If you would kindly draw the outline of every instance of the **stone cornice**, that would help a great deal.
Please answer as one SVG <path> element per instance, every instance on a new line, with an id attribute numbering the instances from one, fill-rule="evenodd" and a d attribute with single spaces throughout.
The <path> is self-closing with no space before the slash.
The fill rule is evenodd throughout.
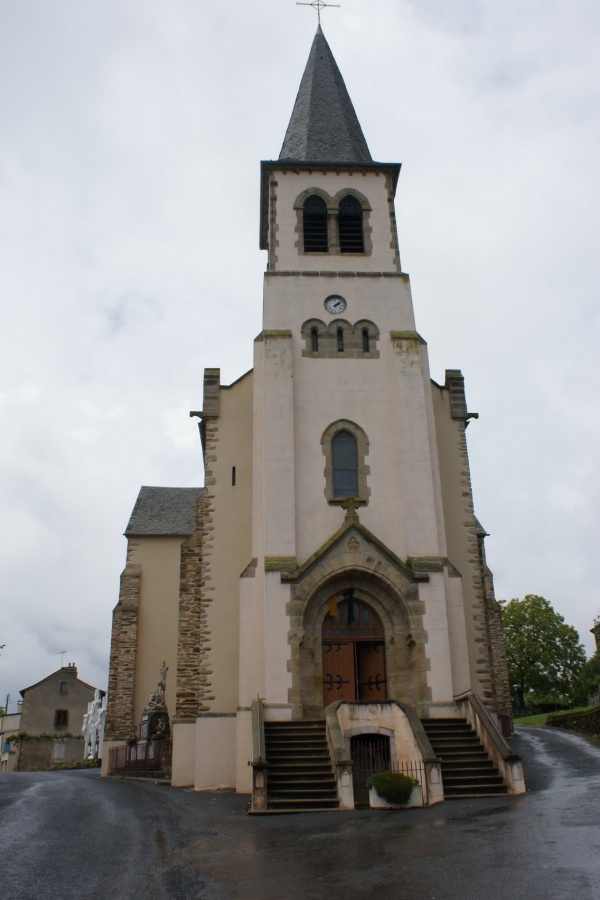
<path id="1" fill-rule="evenodd" d="M 299 270 L 270 270 L 265 273 L 265 277 L 305 277 L 314 278 L 318 277 L 333 278 L 398 278 L 407 281 L 409 277 L 406 273 L 391 271 L 335 271 L 321 270 L 315 271 L 309 270 L 305 271 Z"/>

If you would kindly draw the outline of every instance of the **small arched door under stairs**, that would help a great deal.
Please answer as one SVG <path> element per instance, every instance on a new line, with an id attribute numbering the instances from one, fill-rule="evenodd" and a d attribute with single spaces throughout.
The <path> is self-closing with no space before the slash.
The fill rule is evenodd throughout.
<path id="1" fill-rule="evenodd" d="M 329 611 L 323 622 L 322 631 L 323 675 L 323 699 L 324 707 L 335 701 L 367 701 L 380 702 L 386 700 L 385 650 L 383 626 L 379 617 L 367 604 L 354 598 L 352 589 L 331 598 Z"/>

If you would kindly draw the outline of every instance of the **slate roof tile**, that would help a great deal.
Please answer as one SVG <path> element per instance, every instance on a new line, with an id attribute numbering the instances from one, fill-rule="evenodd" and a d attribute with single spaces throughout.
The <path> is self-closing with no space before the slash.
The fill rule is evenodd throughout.
<path id="1" fill-rule="evenodd" d="M 342 76 L 320 26 L 315 36 L 279 158 L 288 161 L 369 163 L 372 158 Z"/>
<path id="2" fill-rule="evenodd" d="M 142 486 L 125 532 L 125 536 L 186 536 L 194 533 L 196 525 L 196 503 L 203 493 L 203 488 L 178 488 Z"/>

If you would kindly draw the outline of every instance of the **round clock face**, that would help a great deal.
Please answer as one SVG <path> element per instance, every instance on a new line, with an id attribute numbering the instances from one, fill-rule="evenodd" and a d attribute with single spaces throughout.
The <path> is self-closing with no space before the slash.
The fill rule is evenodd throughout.
<path id="1" fill-rule="evenodd" d="M 342 297 L 338 295 L 330 295 L 324 302 L 325 309 L 332 314 L 338 314 L 342 313 L 346 310 L 347 306 L 346 300 Z"/>

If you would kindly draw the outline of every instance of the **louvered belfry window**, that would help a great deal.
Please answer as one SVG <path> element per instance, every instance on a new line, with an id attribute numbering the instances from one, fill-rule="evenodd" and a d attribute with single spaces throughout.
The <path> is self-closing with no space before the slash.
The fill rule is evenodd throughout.
<path id="1" fill-rule="evenodd" d="M 313 194 L 308 197 L 303 205 L 303 220 L 304 252 L 328 252 L 327 217 L 327 207 L 325 201 L 320 197 Z"/>
<path id="2" fill-rule="evenodd" d="M 364 253 L 363 221 L 363 213 L 361 204 L 355 197 L 348 195 L 341 200 L 339 205 L 338 222 L 340 247 L 341 253 Z"/>
<path id="3" fill-rule="evenodd" d="M 349 431 L 343 430 L 335 435 L 332 441 L 332 456 L 334 496 L 337 498 L 358 497 L 358 455 L 356 438 Z"/>

